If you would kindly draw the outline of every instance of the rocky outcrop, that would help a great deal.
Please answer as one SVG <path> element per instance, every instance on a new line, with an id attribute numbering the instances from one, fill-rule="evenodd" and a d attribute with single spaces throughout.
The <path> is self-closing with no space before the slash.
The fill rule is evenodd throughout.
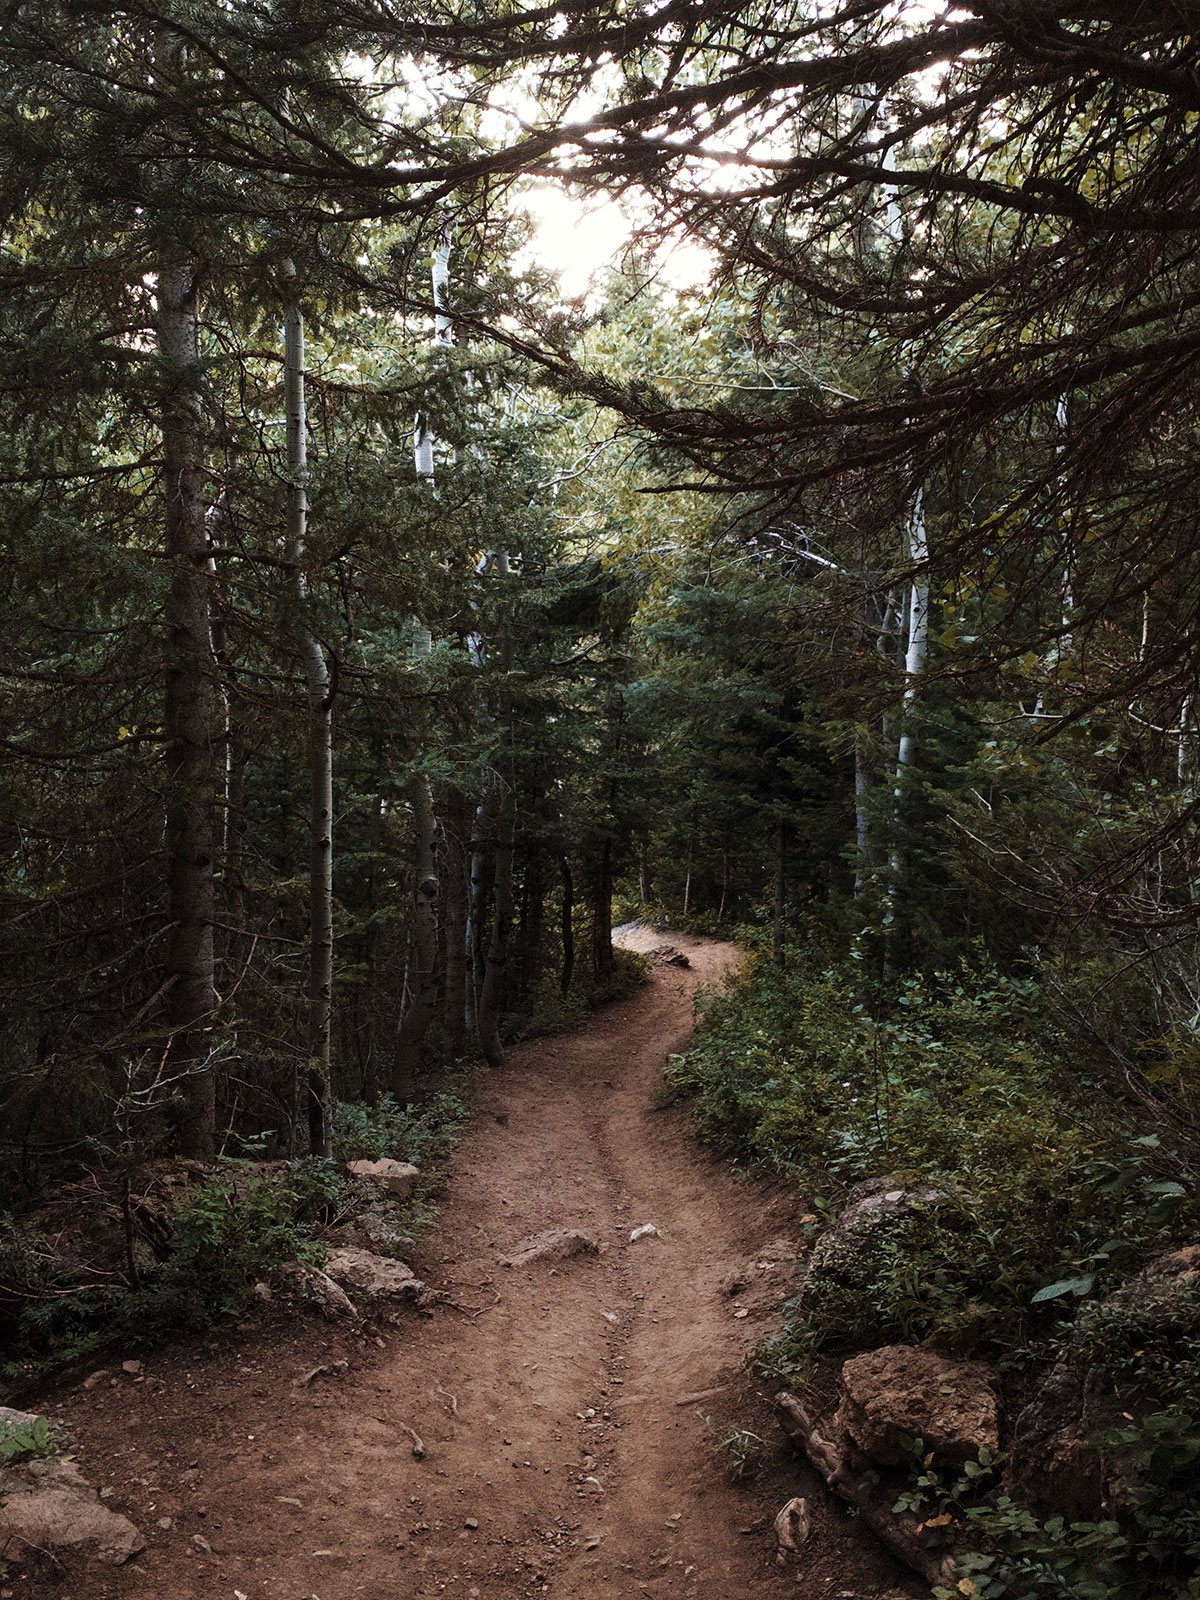
<path id="1" fill-rule="evenodd" d="M 359 1314 L 356 1306 L 337 1282 L 324 1271 L 303 1262 L 289 1262 L 278 1267 L 271 1273 L 271 1282 L 284 1296 L 304 1302 L 319 1309 L 327 1318 L 334 1319 L 341 1317 L 357 1318 Z"/>
<path id="2" fill-rule="evenodd" d="M 357 1160 L 347 1163 L 347 1172 L 351 1177 L 379 1186 L 396 1199 L 406 1202 L 411 1196 L 420 1175 L 417 1166 L 388 1158 L 373 1161 Z"/>
<path id="3" fill-rule="evenodd" d="M 43 1551 L 73 1550 L 106 1564 L 121 1565 L 145 1548 L 145 1541 L 132 1521 L 106 1507 L 74 1461 L 47 1457 L 9 1464 L 0 1469 L 0 1550 L 23 1546 Z M 35 1416 L 0 1407 L 0 1432 L 34 1424 Z"/>
<path id="4" fill-rule="evenodd" d="M 951 1466 L 999 1449 L 999 1420 L 996 1375 L 982 1363 L 953 1361 L 916 1347 L 888 1346 L 845 1361 L 842 1369 L 840 1402 L 823 1414 L 788 1392 L 777 1394 L 775 1402 L 788 1433 L 834 1491 L 856 1508 L 863 1520 L 894 1554 L 933 1584 L 954 1587 L 957 1558 L 971 1548 L 968 1529 L 949 1515 L 932 1519 L 905 1508 L 902 1499 L 914 1453 L 903 1441 L 920 1438 L 923 1450 Z"/>
<path id="5" fill-rule="evenodd" d="M 1163 1405 L 1167 1397 L 1155 1394 L 1152 1379 L 1136 1386 L 1114 1378 L 1107 1357 L 1123 1349 L 1136 1358 L 1143 1350 L 1153 1358 L 1144 1370 L 1150 1373 L 1193 1349 L 1200 1334 L 1200 1246 L 1189 1246 L 1156 1259 L 1126 1285 L 1082 1312 L 1060 1358 L 1016 1420 L 1004 1486 L 1012 1498 L 1041 1514 L 1060 1514 L 1071 1520 L 1090 1520 L 1127 1508 L 1139 1485 L 1136 1446 L 1102 1447 L 1089 1441 L 1108 1430 L 1122 1430 Z"/>
<path id="6" fill-rule="evenodd" d="M 332 1248 L 355 1248 L 367 1250 L 376 1255 L 399 1260 L 413 1247 L 414 1240 L 377 1211 L 368 1211 L 323 1230 L 321 1237 Z"/>
<path id="7" fill-rule="evenodd" d="M 842 1366 L 842 1399 L 834 1420 L 834 1432 L 874 1464 L 897 1465 L 912 1461 L 912 1450 L 902 1440 L 920 1438 L 924 1450 L 949 1463 L 959 1464 L 986 1451 L 994 1456 L 999 1448 L 999 1412 L 993 1375 L 983 1363 L 951 1361 L 924 1349 L 892 1345 L 850 1359 Z"/>

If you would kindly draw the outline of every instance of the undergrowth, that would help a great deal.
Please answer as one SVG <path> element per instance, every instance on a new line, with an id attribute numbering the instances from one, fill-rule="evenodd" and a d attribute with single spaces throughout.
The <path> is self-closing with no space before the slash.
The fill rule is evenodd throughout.
<path id="1" fill-rule="evenodd" d="M 1152 1310 L 1143 1315 L 1103 1298 L 1161 1252 L 1197 1235 L 1197 1204 L 1187 1163 L 1153 1134 L 1140 1134 L 1103 1073 L 1089 1063 L 1034 981 L 971 968 L 896 981 L 873 1014 L 861 1003 L 858 973 L 837 967 L 785 975 L 754 954 L 727 995 L 708 1001 L 693 1049 L 670 1063 L 665 1093 L 689 1100 L 701 1134 L 740 1163 L 761 1165 L 796 1182 L 829 1218 L 854 1184 L 892 1176 L 902 1190 L 920 1184 L 927 1197 L 856 1236 L 852 1249 L 823 1251 L 785 1315 L 782 1330 L 755 1357 L 758 1373 L 775 1383 L 802 1384 L 819 1358 L 890 1343 L 924 1344 L 952 1356 L 983 1356 L 1007 1369 L 1053 1355 L 1074 1327 L 1088 1366 L 1130 1402 L 1121 1428 L 1091 1441 L 1099 1449 L 1123 1448 L 1134 1466 L 1139 1489 L 1116 1521 L 1076 1522 L 1035 1516 L 997 1490 L 993 1463 L 947 1485 L 927 1463 L 915 1467 L 911 1494 L 970 1523 L 984 1548 L 965 1563 L 954 1595 L 991 1600 L 1139 1600 L 1200 1592 L 1200 1355 L 1200 1314 L 1169 1331 Z"/>
<path id="2" fill-rule="evenodd" d="M 927 1183 L 941 1194 L 937 1204 L 914 1207 L 813 1283 L 763 1361 L 771 1376 L 791 1382 L 820 1350 L 894 1341 L 930 1343 L 950 1354 L 1002 1353 L 1010 1359 L 1056 1331 L 1079 1300 L 1122 1280 L 1196 1218 L 1196 1205 L 1183 1184 L 1162 1177 L 1164 1153 L 1153 1136 L 1137 1139 L 1123 1124 L 1100 1079 L 1072 1059 L 1034 983 L 989 972 L 906 978 L 895 987 L 886 1017 L 872 1016 L 857 997 L 855 974 L 832 969 L 813 975 L 784 974 L 754 958 L 727 995 L 709 1002 L 693 1049 L 669 1065 L 668 1092 L 689 1098 L 701 1133 L 739 1159 L 796 1179 L 828 1209 L 832 1196 L 867 1178 L 889 1175 Z"/>
<path id="3" fill-rule="evenodd" d="M 0 1376 L 22 1384 L 95 1356 L 114 1344 L 143 1345 L 182 1330 L 195 1332 L 243 1315 L 254 1300 L 255 1285 L 287 1261 L 320 1266 L 328 1254 L 317 1231 L 363 1203 L 342 1171 L 343 1161 L 387 1156 L 417 1165 L 423 1174 L 412 1202 L 397 1220 L 409 1228 L 424 1220 L 442 1181 L 441 1167 L 467 1116 L 464 1080 L 435 1091 L 420 1105 L 401 1106 L 386 1096 L 375 1106 L 338 1103 L 334 1116 L 335 1161 L 311 1157 L 264 1165 L 240 1158 L 221 1161 L 213 1173 L 190 1185 L 173 1201 L 166 1227 L 166 1258 L 142 1265 L 133 1275 L 110 1264 L 100 1269 L 62 1253 L 55 1240 L 11 1217 L 0 1216 L 0 1327 L 7 1355 Z"/>

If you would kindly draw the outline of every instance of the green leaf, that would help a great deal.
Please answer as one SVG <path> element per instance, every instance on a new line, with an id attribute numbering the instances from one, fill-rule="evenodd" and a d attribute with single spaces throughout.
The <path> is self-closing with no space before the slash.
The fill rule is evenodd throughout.
<path id="1" fill-rule="evenodd" d="M 1039 1289 L 1032 1297 L 1030 1304 L 1037 1304 L 1061 1297 L 1069 1293 L 1078 1296 L 1086 1295 L 1094 1287 L 1095 1278 L 1092 1273 L 1082 1276 L 1055 1282 Z"/>

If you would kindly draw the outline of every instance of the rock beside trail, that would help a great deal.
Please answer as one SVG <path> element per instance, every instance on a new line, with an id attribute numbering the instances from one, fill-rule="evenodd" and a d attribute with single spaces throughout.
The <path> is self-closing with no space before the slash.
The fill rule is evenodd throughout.
<path id="1" fill-rule="evenodd" d="M 420 1174 L 416 1166 L 389 1158 L 382 1158 L 374 1161 L 358 1160 L 347 1163 L 347 1172 L 352 1177 L 380 1185 L 391 1195 L 400 1200 L 409 1200 Z"/>
<path id="2" fill-rule="evenodd" d="M 1154 1394 L 1152 1381 L 1139 1393 L 1124 1378 L 1119 1385 L 1104 1369 L 1105 1350 L 1144 1349 L 1152 1372 L 1156 1361 L 1166 1373 L 1177 1359 L 1186 1358 L 1200 1339 L 1200 1246 L 1187 1246 L 1153 1260 L 1132 1280 L 1100 1302 L 1083 1309 L 1058 1361 L 1016 1419 L 1005 1478 L 1006 1493 L 1036 1512 L 1060 1514 L 1071 1520 L 1091 1520 L 1130 1507 L 1140 1485 L 1137 1447 L 1128 1445 L 1096 1448 L 1088 1438 L 1114 1428 L 1121 1429 L 1171 1403 L 1168 1393 Z"/>
<path id="3" fill-rule="evenodd" d="M 277 1267 L 271 1274 L 272 1282 L 282 1293 L 315 1306 L 328 1318 L 346 1317 L 357 1318 L 359 1314 L 357 1307 L 337 1282 L 322 1270 L 302 1262 L 289 1262 Z"/>
<path id="4" fill-rule="evenodd" d="M 917 1209 L 942 1206 L 954 1197 L 947 1192 L 926 1184 L 915 1184 L 895 1176 L 884 1176 L 855 1185 L 837 1219 L 820 1238 L 809 1259 L 808 1274 L 837 1274 L 853 1267 L 863 1253 L 886 1228 Z"/>
<path id="5" fill-rule="evenodd" d="M 48 1552 L 70 1548 L 109 1565 L 121 1565 L 145 1548 L 145 1541 L 136 1526 L 127 1518 L 106 1508 L 73 1460 L 46 1458 L 6 1465 L 0 1472 L 0 1549 L 7 1550 L 13 1543 Z M 0 1406 L 0 1431 L 32 1424 L 35 1416 Z"/>
<path id="6" fill-rule="evenodd" d="M 961 1463 L 986 1450 L 995 1456 L 999 1448 L 999 1410 L 990 1370 L 981 1363 L 948 1360 L 924 1349 L 891 1345 L 846 1361 L 842 1369 L 843 1397 L 834 1421 L 835 1431 L 845 1436 L 863 1456 L 880 1465 L 898 1465 L 911 1460 L 911 1451 L 904 1448 L 902 1437 L 922 1439 L 926 1450 L 948 1462 Z"/>
<path id="7" fill-rule="evenodd" d="M 517 1267 L 526 1265 L 538 1260 L 556 1260 L 567 1259 L 583 1253 L 598 1254 L 599 1246 L 595 1239 L 578 1229 L 559 1229 L 539 1232 L 524 1239 L 511 1255 L 500 1258 L 500 1265 L 507 1267 Z"/>
<path id="8" fill-rule="evenodd" d="M 323 1231 L 322 1238 L 333 1248 L 357 1248 L 367 1250 L 376 1255 L 400 1260 L 414 1244 L 413 1238 L 396 1227 L 384 1216 L 369 1211 Z"/>
<path id="9" fill-rule="evenodd" d="M 425 1304 L 429 1297 L 427 1286 L 402 1262 L 361 1249 L 349 1247 L 333 1250 L 326 1265 L 327 1275 L 337 1284 L 354 1292 L 360 1303 L 369 1311 L 392 1308 L 400 1302 L 419 1306 Z"/>

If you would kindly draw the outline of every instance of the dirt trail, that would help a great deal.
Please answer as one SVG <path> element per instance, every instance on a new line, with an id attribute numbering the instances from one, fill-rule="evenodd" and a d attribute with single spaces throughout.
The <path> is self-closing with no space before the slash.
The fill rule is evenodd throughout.
<path id="1" fill-rule="evenodd" d="M 454 1304 L 389 1334 L 383 1354 L 325 1329 L 300 1334 L 295 1348 L 254 1338 L 185 1370 L 169 1356 L 65 1399 L 62 1410 L 80 1430 L 85 1468 L 150 1535 L 150 1548 L 134 1565 L 68 1592 L 130 1600 L 303 1600 L 425 1600 L 437 1596 L 624 1600 L 848 1593 L 810 1568 L 804 1584 L 774 1564 L 769 1524 L 778 1490 L 730 1487 L 718 1443 L 722 1417 L 738 1415 L 750 1388 L 738 1364 L 769 1327 L 790 1270 L 778 1236 L 795 1237 L 793 1201 L 739 1180 L 687 1137 L 681 1112 L 652 1107 L 665 1056 L 687 1043 L 696 987 L 717 983 L 738 958 L 732 946 L 672 935 L 691 968 L 658 967 L 651 984 L 572 1035 L 525 1045 L 485 1083 L 471 1129 L 455 1155 L 450 1198 L 433 1239 L 437 1255 L 415 1264 Z M 508 1269 L 498 1263 L 529 1234 L 553 1227 L 582 1228 L 601 1244 L 599 1254 Z M 352 1355 L 348 1376 L 294 1389 L 293 1377 L 325 1351 Z M 856 1595 L 885 1586 L 888 1574 L 870 1563 Z M 635 930 L 625 937 L 633 948 L 661 944 L 664 936 Z M 417 1461 L 402 1423 L 418 1430 L 428 1454 Z M 632 1228 L 653 1222 L 661 1235 L 630 1242 Z"/>

